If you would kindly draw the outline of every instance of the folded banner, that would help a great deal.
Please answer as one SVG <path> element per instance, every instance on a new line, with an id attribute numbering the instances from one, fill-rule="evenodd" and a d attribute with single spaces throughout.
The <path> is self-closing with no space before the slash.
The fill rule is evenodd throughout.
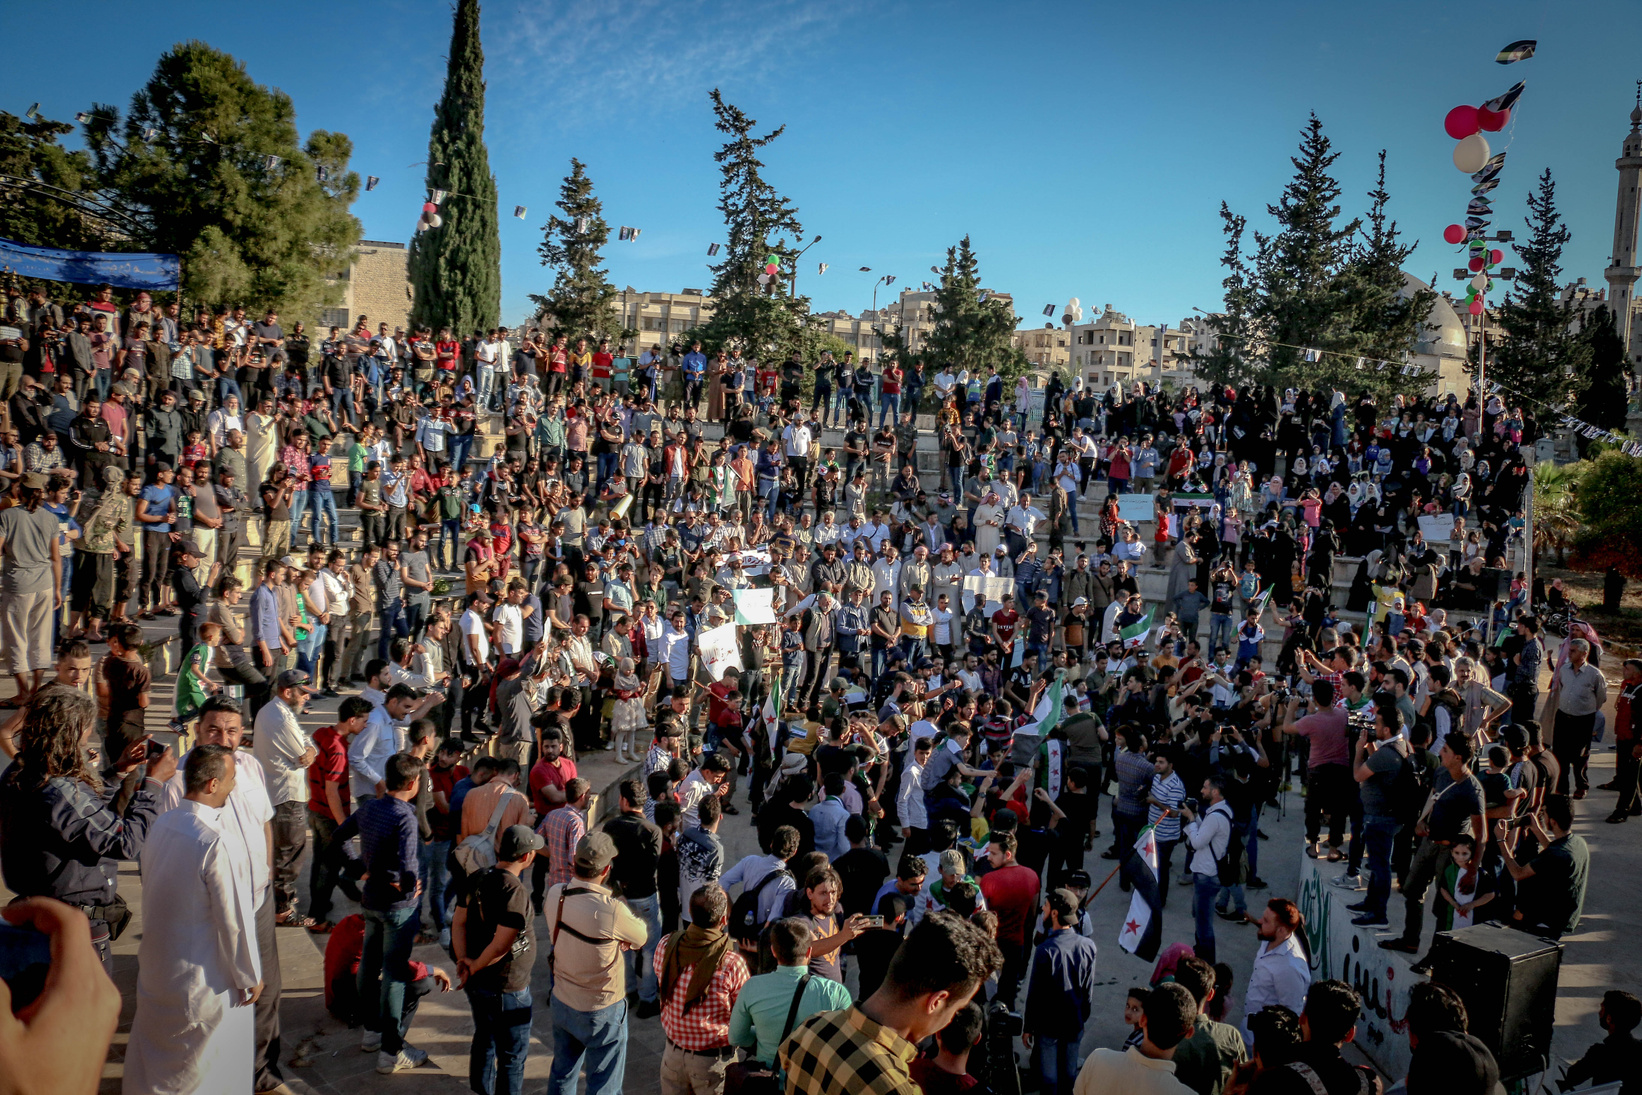
<path id="1" fill-rule="evenodd" d="M 0 265 L 21 276 L 56 281 L 86 284 L 107 284 L 122 288 L 156 290 L 176 290 L 180 282 L 180 258 L 174 255 L 143 253 L 108 253 L 71 251 L 31 246 L 7 239 L 0 239 Z"/>

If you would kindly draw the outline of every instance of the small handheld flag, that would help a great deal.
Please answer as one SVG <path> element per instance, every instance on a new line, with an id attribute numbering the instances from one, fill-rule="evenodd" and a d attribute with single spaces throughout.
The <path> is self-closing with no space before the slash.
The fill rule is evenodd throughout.
<path id="1" fill-rule="evenodd" d="M 522 205 L 516 205 L 514 212 L 514 216 L 519 219 L 525 219 L 526 215 L 526 206 Z"/>
<path id="2" fill-rule="evenodd" d="M 443 200 L 448 196 L 448 191 L 444 190 L 436 189 L 431 192 L 431 200 L 433 204 L 438 205 L 442 204 Z"/>
<path id="3" fill-rule="evenodd" d="M 1155 609 L 1148 609 L 1146 613 L 1141 619 L 1130 625 L 1120 628 L 1119 635 L 1126 649 L 1142 646 L 1152 626 L 1152 622 Z"/>
<path id="4" fill-rule="evenodd" d="M 1120 868 L 1133 889 L 1131 904 L 1120 931 L 1118 943 L 1121 948 L 1145 961 L 1153 961 L 1156 957 L 1161 943 L 1162 919 L 1159 898 L 1158 860 L 1154 826 L 1148 826 L 1141 832 L 1134 845 L 1132 854 L 1127 855 Z"/>
<path id="5" fill-rule="evenodd" d="M 365 188 L 367 192 L 372 191 L 379 185 L 381 178 L 373 175 L 367 177 Z"/>
<path id="6" fill-rule="evenodd" d="M 710 256 L 714 256 L 718 255 L 721 248 L 721 245 L 717 243 L 713 243 L 708 246 L 707 254 Z"/>
<path id="7" fill-rule="evenodd" d="M 1520 40 L 1511 43 L 1502 49 L 1495 58 L 1496 62 L 1502 65 L 1506 65 L 1533 57 L 1537 46 L 1537 40 Z"/>
<path id="8" fill-rule="evenodd" d="M 1054 313 L 1054 305 L 1050 304 L 1044 307 L 1042 315 L 1053 317 Z"/>

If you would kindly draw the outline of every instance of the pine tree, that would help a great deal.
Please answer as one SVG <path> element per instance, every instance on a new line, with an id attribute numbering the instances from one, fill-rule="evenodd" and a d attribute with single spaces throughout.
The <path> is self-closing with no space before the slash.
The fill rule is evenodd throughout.
<path id="1" fill-rule="evenodd" d="M 1485 378 L 1508 389 L 1507 398 L 1557 407 L 1576 397 L 1585 385 L 1592 346 L 1576 327 L 1577 304 L 1561 295 L 1561 252 L 1572 236 L 1556 208 L 1554 180 L 1548 168 L 1540 178 L 1537 191 L 1527 196 L 1529 239 L 1515 245 L 1521 264 L 1511 289 L 1497 311 L 1497 334 L 1489 339 Z M 1472 368 L 1477 367 L 1476 350 L 1472 350 Z"/>
<path id="2" fill-rule="evenodd" d="M 1368 195 L 1371 200 L 1366 229 L 1360 229 L 1340 279 L 1344 305 L 1349 309 L 1350 323 L 1338 348 L 1352 358 L 1324 357 L 1314 382 L 1342 389 L 1368 389 L 1383 395 L 1421 391 L 1429 386 L 1430 378 L 1403 374 L 1400 368 L 1357 371 L 1354 357 L 1388 361 L 1399 366 L 1402 355 L 1428 339 L 1428 317 L 1437 297 L 1435 290 L 1422 286 L 1405 293 L 1406 276 L 1402 269 L 1418 244 L 1403 242 L 1396 222 L 1388 216 L 1389 195 L 1385 175 L 1385 150 L 1380 151 L 1376 184 Z"/>
<path id="3" fill-rule="evenodd" d="M 423 231 L 411 243 L 409 265 L 414 292 L 412 322 L 434 328 L 448 327 L 460 336 L 494 327 L 499 323 L 501 286 L 497 194 L 484 140 L 484 108 L 485 94 L 478 0 L 458 0 L 447 64 L 446 82 L 430 133 L 426 182 L 429 193 L 440 189 L 448 194 L 440 206 L 441 226 Z"/>
<path id="4" fill-rule="evenodd" d="M 1193 355 L 1193 369 L 1209 383 L 1216 386 L 1239 385 L 1253 380 L 1258 366 L 1249 356 L 1258 348 L 1251 340 L 1253 333 L 1250 317 L 1255 290 L 1252 274 L 1243 253 L 1243 240 L 1247 218 L 1232 213 L 1227 203 L 1222 202 L 1220 212 L 1227 244 L 1221 262 L 1228 272 L 1223 280 L 1224 296 L 1223 311 L 1205 320 L 1216 337 L 1213 350 Z"/>
<path id="5" fill-rule="evenodd" d="M 728 138 L 714 157 L 721 169 L 720 206 L 728 234 L 722 262 L 711 266 L 715 276 L 711 292 L 716 307 L 712 318 L 691 333 L 711 349 L 734 345 L 753 358 L 782 361 L 793 348 L 805 349 L 814 336 L 807 323 L 809 299 L 779 292 L 796 249 L 787 245 L 787 238 L 797 242 L 804 233 L 792 202 L 764 179 L 761 152 L 784 133 L 782 125 L 760 136 L 753 134 L 758 122 L 724 99 L 717 88 L 710 92 L 715 115 L 715 127 Z M 770 254 L 776 254 L 781 271 L 775 282 L 760 286 L 758 279 Z"/>
<path id="6" fill-rule="evenodd" d="M 908 354 L 901 329 L 885 336 L 885 345 L 907 360 L 924 360 L 927 371 L 947 365 L 984 374 L 988 366 L 996 365 L 1007 384 L 1030 365 L 1023 353 L 1013 345 L 1012 337 L 1018 322 L 1010 303 L 1005 298 L 989 296 L 983 300 L 977 258 L 967 234 L 956 247 L 949 248 L 933 305 L 934 323 L 920 352 Z"/>
<path id="7" fill-rule="evenodd" d="M 0 174 L 28 184 L 7 183 L 4 188 L 5 200 L 0 202 L 0 236 L 31 245 L 66 249 L 119 250 L 119 239 L 137 228 L 116 210 L 103 215 L 102 195 L 91 189 L 96 183 L 92 159 L 84 150 L 67 150 L 56 140 L 75 131 L 72 125 L 44 118 L 26 119 L 0 110 Z"/>
<path id="8" fill-rule="evenodd" d="M 557 271 L 554 286 L 547 295 L 530 294 L 538 309 L 537 320 L 556 334 L 565 334 L 572 340 L 586 336 L 592 346 L 605 337 L 615 342 L 637 334 L 622 327 L 621 318 L 611 304 L 616 292 L 601 264 L 603 246 L 608 242 L 609 226 L 602 216 L 602 201 L 596 196 L 582 161 L 571 159 L 572 172 L 562 181 L 560 198 L 556 204 L 562 215 L 552 215 L 544 229 L 544 240 L 538 249 L 543 264 Z"/>
<path id="9" fill-rule="evenodd" d="M 1589 351 L 1583 370 L 1583 387 L 1575 414 L 1585 422 L 1608 430 L 1625 430 L 1628 411 L 1628 371 L 1623 343 L 1617 331 L 1612 313 L 1605 304 L 1585 316 L 1579 329 Z"/>
<path id="10" fill-rule="evenodd" d="M 187 42 L 162 55 L 149 82 L 133 96 L 128 116 L 111 105 L 93 105 L 84 133 L 97 168 L 99 188 L 141 220 L 140 249 L 182 255 L 183 291 L 191 300 L 210 305 L 242 303 L 300 318 L 339 298 L 339 290 L 326 280 L 348 266 L 361 226 L 348 210 L 359 189 L 358 175 L 346 169 L 352 148 L 346 135 L 315 131 L 299 145 L 293 101 L 281 91 L 256 84 L 238 60 L 201 42 Z M 324 183 L 317 178 L 320 166 L 328 173 Z"/>
<path id="11" fill-rule="evenodd" d="M 1256 232 L 1255 278 L 1257 287 L 1250 314 L 1254 326 L 1274 344 L 1267 347 L 1268 371 L 1271 381 L 1309 386 L 1326 382 L 1318 367 L 1331 359 L 1325 354 L 1322 362 L 1306 362 L 1298 347 L 1350 352 L 1353 312 L 1342 295 L 1342 270 L 1351 255 L 1352 241 L 1362 222 L 1357 218 L 1341 225 L 1340 184 L 1329 172 L 1339 156 L 1324 133 L 1320 119 L 1313 113 L 1303 133 L 1298 156 L 1290 157 L 1296 173 L 1275 205 L 1268 205 L 1268 213 L 1277 221 L 1278 231 L 1271 236 Z"/>

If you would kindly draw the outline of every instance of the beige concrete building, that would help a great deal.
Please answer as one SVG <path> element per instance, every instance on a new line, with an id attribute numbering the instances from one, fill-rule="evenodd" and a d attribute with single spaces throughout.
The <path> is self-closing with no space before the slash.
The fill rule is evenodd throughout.
<path id="1" fill-rule="evenodd" d="M 1194 382 L 1194 373 L 1189 363 L 1180 361 L 1178 355 L 1189 354 L 1195 333 L 1178 327 L 1139 324 L 1107 304 L 1096 318 L 1069 327 L 1071 366 L 1074 374 L 1098 389 L 1140 381 L 1155 384 L 1189 385 Z"/>
<path id="2" fill-rule="evenodd" d="M 706 290 L 687 288 L 678 293 L 658 292 L 643 292 L 628 286 L 616 294 L 612 301 L 624 328 L 638 331 L 635 339 L 621 347 L 620 352 L 625 356 L 632 356 L 658 345 L 664 346 L 687 330 L 711 319 L 715 306 Z"/>
<path id="3" fill-rule="evenodd" d="M 1071 356 L 1069 331 L 1046 323 L 1042 328 L 1026 328 L 1016 331 L 1013 338 L 1013 345 L 1024 353 L 1037 371 L 1045 373 L 1066 369 L 1070 364 Z"/>
<path id="4" fill-rule="evenodd" d="M 343 288 L 343 300 L 339 306 L 321 310 L 312 323 L 314 338 L 323 337 L 330 325 L 349 330 L 361 314 L 366 317 L 373 332 L 378 323 L 386 322 L 390 329 L 403 327 L 408 329 L 413 292 L 408 276 L 408 250 L 405 244 L 382 241 L 362 240 L 357 247 L 354 261 L 350 268 L 328 281 Z"/>

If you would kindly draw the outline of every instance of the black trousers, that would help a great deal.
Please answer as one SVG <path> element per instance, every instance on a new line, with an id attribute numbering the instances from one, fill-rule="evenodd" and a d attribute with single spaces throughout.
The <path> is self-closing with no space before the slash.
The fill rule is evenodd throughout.
<path id="1" fill-rule="evenodd" d="M 254 1006 L 256 1047 L 253 1065 L 253 1091 L 268 1091 L 284 1083 L 279 1064 L 281 1049 L 279 1007 L 282 985 L 276 934 L 274 896 L 271 888 L 256 910 L 256 932 L 262 970 L 264 989 Z"/>
<path id="2" fill-rule="evenodd" d="M 1559 711 L 1556 716 L 1553 733 L 1552 750 L 1561 766 L 1555 790 L 1557 794 L 1568 794 L 1571 787 L 1581 791 L 1589 789 L 1588 764 L 1596 714 L 1570 715 Z"/>

